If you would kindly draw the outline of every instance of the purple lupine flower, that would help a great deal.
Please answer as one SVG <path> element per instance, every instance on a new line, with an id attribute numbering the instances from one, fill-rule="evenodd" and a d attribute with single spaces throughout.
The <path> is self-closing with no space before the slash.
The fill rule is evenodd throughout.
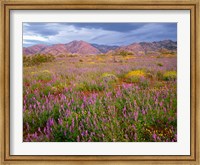
<path id="1" fill-rule="evenodd" d="M 177 139 L 177 134 L 174 135 L 175 139 L 176 141 Z"/>
<path id="2" fill-rule="evenodd" d="M 142 110 L 142 114 L 145 115 L 146 113 L 146 112 L 143 108 Z"/>
<path id="3" fill-rule="evenodd" d="M 29 133 L 28 134 L 27 138 L 31 141 L 31 137 Z"/>
<path id="4" fill-rule="evenodd" d="M 84 109 L 85 107 L 85 106 L 82 102 L 81 108 Z"/>
<path id="5" fill-rule="evenodd" d="M 45 134 L 47 133 L 46 130 L 47 130 L 45 126 L 43 130 Z"/>
<path id="6" fill-rule="evenodd" d="M 134 124 L 133 123 L 132 127 L 135 131 L 136 129 L 136 128 Z"/>
<path id="7" fill-rule="evenodd" d="M 79 125 L 78 130 L 81 131 L 81 126 L 80 127 Z"/>
<path id="8" fill-rule="evenodd" d="M 69 129 L 71 133 L 72 131 L 73 133 L 73 129 L 71 125 Z"/>
<path id="9" fill-rule="evenodd" d="M 158 102 L 158 99 L 156 98 L 155 103 L 157 106 Z"/>
<path id="10" fill-rule="evenodd" d="M 28 131 L 29 131 L 30 127 L 28 123 L 26 121 L 26 126 Z"/>
<path id="11" fill-rule="evenodd" d="M 23 113 L 26 109 L 26 105 L 24 105 L 23 108 Z"/>
<path id="12" fill-rule="evenodd" d="M 88 130 L 85 131 L 85 136 L 88 136 Z"/>
<path id="13" fill-rule="evenodd" d="M 80 138 L 81 137 L 77 136 L 77 142 L 80 142 Z"/>
<path id="14" fill-rule="evenodd" d="M 87 116 L 86 121 L 86 123 L 89 124 L 89 118 Z"/>
<path id="15" fill-rule="evenodd" d="M 123 114 L 125 118 L 127 117 L 126 114 L 126 107 L 124 107 L 123 110 Z"/>
<path id="16" fill-rule="evenodd" d="M 74 118 L 72 118 L 72 128 L 74 128 Z"/>
<path id="17" fill-rule="evenodd" d="M 138 117 L 138 111 L 134 111 L 134 120 L 137 121 Z"/>
<path id="18" fill-rule="evenodd" d="M 59 125 L 62 125 L 63 123 L 63 121 L 60 117 L 58 120 Z"/>
<path id="19" fill-rule="evenodd" d="M 155 141 L 156 141 L 157 135 L 156 136 L 155 131 L 152 136 L 154 140 Z"/>
<path id="20" fill-rule="evenodd" d="M 40 128 L 39 126 L 38 130 L 41 134 L 42 133 Z"/>
<path id="21" fill-rule="evenodd" d="M 46 138 L 49 139 L 50 139 L 50 134 L 46 134 Z"/>
<path id="22" fill-rule="evenodd" d="M 137 133 L 134 133 L 134 141 L 137 141 Z"/>
<path id="23" fill-rule="evenodd" d="M 91 142 L 92 140 L 90 136 L 88 142 Z"/>
<path id="24" fill-rule="evenodd" d="M 103 133 L 102 136 L 103 140 L 105 136 L 104 135 Z"/>
<path id="25" fill-rule="evenodd" d="M 38 135 L 37 137 L 37 133 L 36 131 L 33 135 L 33 138 L 37 139 Z"/>
<path id="26" fill-rule="evenodd" d="M 137 103 L 135 99 L 134 102 L 134 106 L 137 106 Z"/>
<path id="27" fill-rule="evenodd" d="M 83 131 L 81 134 L 82 138 L 85 134 Z"/>
<path id="28" fill-rule="evenodd" d="M 166 110 L 167 111 L 165 107 L 163 109 L 166 114 Z"/>
<path id="29" fill-rule="evenodd" d="M 50 127 L 54 125 L 54 121 L 52 117 L 51 119 L 50 117 L 49 124 Z"/>

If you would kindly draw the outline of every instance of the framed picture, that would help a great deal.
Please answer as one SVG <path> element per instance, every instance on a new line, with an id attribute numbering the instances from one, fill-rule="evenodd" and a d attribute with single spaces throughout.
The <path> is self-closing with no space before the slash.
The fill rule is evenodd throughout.
<path id="1" fill-rule="evenodd" d="M 199 49 L 197 45 L 199 41 L 199 1 L 139 1 L 72 1 L 2 1 L 1 3 L 1 18 L 2 23 L 1 30 L 1 88 L 2 92 L 1 103 L 1 164 L 8 164 L 20 163 L 25 164 L 45 164 L 49 163 L 60 164 L 75 164 L 85 162 L 95 164 L 103 163 L 120 164 L 172 163 L 199 164 L 199 124 L 198 119 L 199 115 L 198 92 Z"/>

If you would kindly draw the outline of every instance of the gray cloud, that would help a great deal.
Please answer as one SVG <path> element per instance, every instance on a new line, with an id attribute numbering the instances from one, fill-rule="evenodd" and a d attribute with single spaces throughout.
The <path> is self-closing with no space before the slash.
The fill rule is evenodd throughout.
<path id="1" fill-rule="evenodd" d="M 67 43 L 73 40 L 83 40 L 87 42 L 99 44 L 114 45 L 123 45 L 130 44 L 134 42 L 151 41 L 156 41 L 160 40 L 169 39 L 176 41 L 177 39 L 177 23 L 23 23 L 23 46 L 27 46 L 44 43 L 46 44 Z"/>

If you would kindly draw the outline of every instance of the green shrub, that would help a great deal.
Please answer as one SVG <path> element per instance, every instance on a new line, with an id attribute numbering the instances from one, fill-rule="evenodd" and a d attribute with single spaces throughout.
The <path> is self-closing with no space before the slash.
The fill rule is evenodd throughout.
<path id="1" fill-rule="evenodd" d="M 155 77 L 154 73 L 153 73 L 149 71 L 146 72 L 146 77 L 150 79 L 154 79 Z"/>
<path id="2" fill-rule="evenodd" d="M 66 57 L 78 57 L 78 55 L 76 54 L 70 54 L 66 55 Z"/>
<path id="3" fill-rule="evenodd" d="M 49 86 L 47 86 L 42 89 L 44 90 L 41 90 L 41 93 L 47 96 L 48 94 L 52 92 L 52 88 Z"/>
<path id="4" fill-rule="evenodd" d="M 163 74 L 163 78 L 165 81 L 176 80 L 177 76 L 177 75 L 176 71 L 168 71 Z"/>
<path id="5" fill-rule="evenodd" d="M 61 58 L 65 58 L 67 56 L 63 54 L 59 54 L 61 55 L 57 55 L 57 57 Z"/>
<path id="6" fill-rule="evenodd" d="M 162 67 L 164 65 L 161 63 L 157 63 L 158 66 Z"/>
<path id="7" fill-rule="evenodd" d="M 47 55 L 37 54 L 38 55 L 28 56 L 23 56 L 23 65 L 26 66 L 32 66 L 42 64 L 42 63 L 51 62 L 55 60 L 55 57 L 51 55 Z"/>
<path id="8" fill-rule="evenodd" d="M 89 92 L 98 91 L 102 91 L 106 88 L 102 85 L 97 83 L 92 83 L 84 82 L 76 85 L 76 90 L 81 91 L 91 91 Z"/>
<path id="9" fill-rule="evenodd" d="M 140 83 L 140 87 L 144 89 L 148 88 L 150 83 L 149 81 L 145 79 L 146 80 L 142 80 Z"/>
<path id="10" fill-rule="evenodd" d="M 103 73 L 101 77 L 103 82 L 109 83 L 114 82 L 115 82 L 119 79 L 113 74 L 107 73 Z"/>
<path id="11" fill-rule="evenodd" d="M 41 85 L 40 83 L 36 83 L 32 85 L 31 88 L 33 90 L 38 89 L 42 86 Z"/>
<path id="12" fill-rule="evenodd" d="M 58 81 L 56 82 L 52 85 L 52 91 L 56 92 L 60 92 L 64 90 L 65 88 L 66 86 L 67 88 L 67 84 L 66 83 L 62 83 Z"/>
<path id="13" fill-rule="evenodd" d="M 46 70 L 36 73 L 35 74 L 37 80 L 44 81 L 51 81 L 53 77 L 50 71 Z"/>
<path id="14" fill-rule="evenodd" d="M 157 80 L 163 80 L 163 72 L 159 71 L 156 73 L 156 76 Z"/>
<path id="15" fill-rule="evenodd" d="M 119 55 L 123 56 L 132 55 L 134 54 L 132 52 L 128 52 L 123 50 L 124 51 L 119 52 Z"/>
<path id="16" fill-rule="evenodd" d="M 154 87 L 156 88 L 160 88 L 164 86 L 164 84 L 165 83 L 161 82 L 158 81 L 154 83 Z"/>
<path id="17" fill-rule="evenodd" d="M 140 80 L 142 80 L 146 75 L 145 71 L 141 70 L 134 70 L 129 72 L 125 75 L 126 81 L 134 83 L 140 82 Z"/>
<path id="18" fill-rule="evenodd" d="M 132 77 L 131 76 L 128 80 L 127 78 L 127 82 L 129 82 L 136 83 L 140 81 L 140 77 L 134 77 L 136 76 Z"/>

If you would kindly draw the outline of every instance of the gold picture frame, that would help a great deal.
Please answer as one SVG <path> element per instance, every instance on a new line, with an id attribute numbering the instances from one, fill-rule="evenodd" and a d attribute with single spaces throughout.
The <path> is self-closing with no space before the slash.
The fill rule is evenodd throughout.
<path id="1" fill-rule="evenodd" d="M 98 0 L 94 1 L 90 0 L 74 0 L 76 1 L 68 0 L 28 0 L 1 0 L 1 32 L 0 65 L 1 76 L 0 79 L 1 84 L 0 86 L 1 90 L 0 119 L 0 128 L 1 152 L 0 163 L 3 164 L 52 164 L 82 164 L 80 163 L 89 164 L 199 164 L 200 153 L 199 148 L 199 138 L 200 134 L 199 119 L 200 115 L 199 110 L 200 110 L 199 97 L 200 90 L 199 89 L 200 55 L 199 40 L 200 39 L 199 32 L 199 8 L 200 10 L 199 0 L 177 0 L 173 1 L 169 0 L 139 0 L 141 1 L 133 0 Z M 36 10 L 34 9 L 45 10 L 78 9 L 93 10 L 97 10 L 101 9 L 106 10 L 118 10 L 116 9 L 125 10 L 173 10 L 190 10 L 191 42 L 191 95 L 191 106 L 190 110 L 191 114 L 191 126 L 190 124 L 191 132 L 191 156 L 116 156 L 40 156 L 14 156 L 10 155 L 10 86 L 9 88 L 10 80 L 10 57 L 9 53 L 10 45 L 10 10 Z"/>

